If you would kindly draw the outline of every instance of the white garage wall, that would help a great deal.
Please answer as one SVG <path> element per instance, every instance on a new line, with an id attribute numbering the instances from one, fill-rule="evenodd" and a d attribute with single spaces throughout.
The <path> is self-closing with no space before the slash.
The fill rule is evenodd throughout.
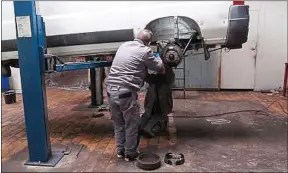
<path id="1" fill-rule="evenodd" d="M 287 62 L 287 1 L 263 1 L 261 4 L 259 19 L 257 52 L 256 63 L 255 88 L 255 90 L 277 89 L 283 85 L 284 73 L 284 63 Z"/>
<path id="2" fill-rule="evenodd" d="M 19 68 L 15 68 L 11 67 L 11 77 L 9 77 L 9 84 L 10 89 L 12 89 L 16 91 L 16 93 L 20 93 L 22 92 L 21 81 L 20 70 Z"/>

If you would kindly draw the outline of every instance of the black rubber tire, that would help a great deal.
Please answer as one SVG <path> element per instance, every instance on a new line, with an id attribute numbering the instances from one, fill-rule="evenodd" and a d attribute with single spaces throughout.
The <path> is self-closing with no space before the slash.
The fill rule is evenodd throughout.
<path id="1" fill-rule="evenodd" d="M 149 153 L 150 154 L 144 153 L 143 153 L 138 156 L 136 165 L 141 169 L 146 170 L 153 170 L 158 169 L 161 165 L 161 159 L 158 155 Z M 144 157 L 152 157 L 155 159 L 152 161 L 151 162 L 142 160 L 143 158 Z"/>

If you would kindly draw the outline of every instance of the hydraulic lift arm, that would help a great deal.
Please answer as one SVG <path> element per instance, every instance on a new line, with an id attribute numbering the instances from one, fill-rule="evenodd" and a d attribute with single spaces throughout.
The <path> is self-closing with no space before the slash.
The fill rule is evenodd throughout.
<path id="1" fill-rule="evenodd" d="M 94 61 L 96 60 L 85 62 L 71 62 L 67 63 L 63 62 L 60 58 L 55 55 L 47 54 L 45 54 L 45 63 L 46 61 L 45 68 L 45 72 L 49 73 L 52 72 L 59 72 L 77 70 L 81 70 L 86 69 L 97 68 L 108 67 L 112 65 L 112 61 L 102 60 Z M 57 63 L 58 62 L 60 63 Z"/>

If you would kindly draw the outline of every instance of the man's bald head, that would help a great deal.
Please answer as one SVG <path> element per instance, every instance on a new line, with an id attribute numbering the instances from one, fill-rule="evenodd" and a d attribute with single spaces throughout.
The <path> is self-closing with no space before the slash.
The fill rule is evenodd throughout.
<path id="1" fill-rule="evenodd" d="M 145 45 L 149 45 L 150 41 L 151 42 L 153 34 L 150 30 L 145 29 L 141 31 L 140 31 L 137 36 L 137 39 L 142 40 Z"/>

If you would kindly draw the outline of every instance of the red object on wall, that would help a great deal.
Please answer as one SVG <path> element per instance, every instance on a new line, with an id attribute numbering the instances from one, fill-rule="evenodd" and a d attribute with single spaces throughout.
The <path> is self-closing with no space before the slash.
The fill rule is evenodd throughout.
<path id="1" fill-rule="evenodd" d="M 244 5 L 244 1 L 233 1 L 233 5 Z"/>

